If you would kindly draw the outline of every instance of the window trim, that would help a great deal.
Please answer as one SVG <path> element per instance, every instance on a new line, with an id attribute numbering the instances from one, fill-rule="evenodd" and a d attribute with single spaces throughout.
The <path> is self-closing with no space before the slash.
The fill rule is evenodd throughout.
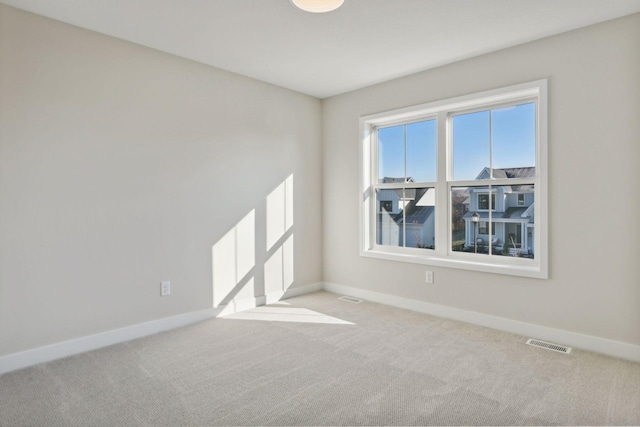
<path id="1" fill-rule="evenodd" d="M 360 255 L 366 257 L 500 274 L 504 274 L 543 279 L 548 279 L 548 238 L 547 129 L 547 79 L 525 83 L 477 93 L 364 116 L 360 117 L 360 222 Z M 430 119 L 436 118 L 437 181 L 428 183 L 403 183 L 407 187 L 434 187 L 436 192 L 435 229 L 435 249 L 397 248 L 376 244 L 375 227 L 375 192 L 372 185 L 377 181 L 374 158 L 377 162 L 375 129 Z M 468 181 L 453 181 L 452 136 L 452 116 L 470 111 L 519 104 L 532 100 L 536 102 L 536 133 L 537 137 L 536 152 L 536 176 L 532 179 L 493 179 Z M 523 259 L 515 257 L 490 256 L 452 251 L 450 210 L 451 202 L 451 190 L 452 186 L 507 185 L 516 185 L 520 183 L 534 183 L 535 191 L 534 215 L 536 219 L 534 234 L 536 253 L 534 259 Z"/>

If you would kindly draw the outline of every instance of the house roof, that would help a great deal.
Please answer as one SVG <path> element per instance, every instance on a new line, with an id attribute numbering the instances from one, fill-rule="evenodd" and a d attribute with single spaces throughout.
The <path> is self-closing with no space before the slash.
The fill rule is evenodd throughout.
<path id="1" fill-rule="evenodd" d="M 511 187 L 512 192 L 521 193 L 533 193 L 534 191 L 534 185 L 530 184 L 525 184 L 527 185 L 518 185 L 508 186 Z"/>
<path id="2" fill-rule="evenodd" d="M 535 177 L 535 167 L 519 167 L 515 168 L 493 168 L 493 178 L 526 178 Z M 490 176 L 489 174 L 490 170 L 487 166 L 477 175 L 476 179 L 486 179 Z"/>
<path id="3" fill-rule="evenodd" d="M 506 211 L 502 212 L 492 212 L 492 219 L 518 219 L 522 218 L 522 214 L 530 207 L 509 207 Z M 480 220 L 489 220 L 489 212 L 477 212 L 480 216 Z M 467 212 L 463 217 L 463 219 L 470 219 L 474 212 Z"/>
<path id="4" fill-rule="evenodd" d="M 508 207 L 504 213 L 502 213 L 502 218 L 522 218 L 523 213 L 529 208 L 527 207 Z"/>
<path id="5" fill-rule="evenodd" d="M 405 215 L 404 220 L 407 224 L 411 224 L 415 223 L 420 224 L 424 224 L 429 217 L 434 212 L 434 206 L 418 206 L 412 205 L 410 208 L 409 205 L 405 211 Z M 396 221 L 398 224 L 402 224 L 403 220 L 402 214 L 398 214 L 398 217 Z"/>
<path id="6" fill-rule="evenodd" d="M 535 177 L 536 167 L 521 167 L 519 168 L 512 168 L 496 169 L 504 172 L 507 178 L 524 178 Z M 494 173 L 496 170 L 494 168 Z"/>
<path id="7" fill-rule="evenodd" d="M 404 177 L 383 177 L 382 182 L 383 183 L 397 183 L 414 182 L 414 179 L 411 177 L 406 178 Z"/>
<path id="8" fill-rule="evenodd" d="M 429 189 L 427 188 L 419 188 L 417 189 L 413 189 L 415 196 L 406 206 L 403 212 L 397 214 L 395 219 L 398 224 L 402 224 L 403 220 L 407 224 L 417 223 L 422 225 L 434 211 L 434 206 L 422 206 L 418 204 L 422 198 Z"/>

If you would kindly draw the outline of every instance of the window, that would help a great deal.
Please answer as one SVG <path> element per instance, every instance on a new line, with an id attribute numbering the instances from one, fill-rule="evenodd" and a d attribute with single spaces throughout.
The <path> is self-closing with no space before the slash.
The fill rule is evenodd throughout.
<path id="1" fill-rule="evenodd" d="M 483 235 L 488 235 L 488 232 L 489 222 L 479 222 L 478 234 Z M 495 227 L 496 223 L 494 222 L 490 224 L 492 225 L 491 229 L 491 234 L 493 237 L 496 233 L 495 232 Z"/>
<path id="2" fill-rule="evenodd" d="M 449 267 L 541 278 L 547 278 L 546 145 L 546 80 L 515 86 L 374 115 L 361 117 L 362 151 L 362 238 L 361 255 L 366 256 Z"/>
<path id="3" fill-rule="evenodd" d="M 374 231 L 376 244 L 391 247 L 422 249 L 433 249 L 435 241 L 434 185 L 436 178 L 436 134 L 435 119 L 426 119 L 404 124 L 397 124 L 376 128 L 376 179 L 373 185 L 374 195 L 381 207 L 380 212 L 376 215 Z"/>
<path id="4" fill-rule="evenodd" d="M 380 211 L 383 212 L 392 212 L 393 210 L 393 202 L 391 201 L 380 201 Z"/>
<path id="5" fill-rule="evenodd" d="M 490 209 L 489 204 L 489 194 L 478 194 L 478 210 L 488 210 Z M 495 194 L 491 194 L 491 210 L 495 210 Z"/>

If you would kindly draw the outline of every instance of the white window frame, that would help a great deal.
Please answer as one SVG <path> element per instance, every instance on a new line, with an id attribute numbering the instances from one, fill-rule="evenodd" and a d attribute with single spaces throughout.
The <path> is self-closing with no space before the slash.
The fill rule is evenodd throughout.
<path id="1" fill-rule="evenodd" d="M 548 248 L 547 117 L 547 80 L 545 79 L 473 94 L 360 117 L 361 154 L 360 171 L 360 255 L 366 257 L 486 272 L 544 279 L 548 279 Z M 381 187 L 377 182 L 377 128 L 415 122 L 436 117 L 437 123 L 437 181 L 432 183 L 406 183 L 407 187 L 434 187 L 436 191 L 435 222 L 435 249 L 394 247 L 376 244 L 376 215 L 375 188 Z M 535 100 L 536 106 L 536 174 L 534 178 L 523 178 L 453 181 L 452 130 L 452 115 L 464 112 L 519 104 Z M 536 251 L 533 259 L 514 257 L 494 256 L 452 251 L 451 230 L 451 188 L 461 186 L 499 186 L 525 184 L 534 184 L 534 210 L 535 222 L 534 235 Z"/>

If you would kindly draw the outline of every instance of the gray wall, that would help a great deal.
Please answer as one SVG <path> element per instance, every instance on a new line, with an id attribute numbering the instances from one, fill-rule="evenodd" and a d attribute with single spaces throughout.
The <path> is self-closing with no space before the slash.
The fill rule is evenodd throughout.
<path id="1" fill-rule="evenodd" d="M 271 255 L 266 248 L 266 198 L 292 174 L 294 183 L 294 224 L 287 237 L 294 233 L 294 286 L 321 281 L 321 102 L 314 98 L 0 5 L 0 355 L 6 354 L 173 315 L 209 308 L 212 304 L 212 246 L 250 212 L 255 211 L 255 238 L 254 295 L 264 294 L 264 264 Z M 160 298 L 160 280 L 172 281 L 172 296 Z"/>
<path id="2" fill-rule="evenodd" d="M 467 60 L 328 99 L 323 104 L 324 135 L 323 214 L 323 272 L 325 281 L 394 295 L 634 344 L 640 344 L 640 239 L 638 215 L 640 211 L 640 108 L 640 14 L 631 16 Z M 549 78 L 549 210 L 550 279 L 545 281 L 359 257 L 358 120 L 360 116 L 539 79 Z M 424 272 L 427 268 L 435 271 L 435 285 L 424 284 Z"/>

